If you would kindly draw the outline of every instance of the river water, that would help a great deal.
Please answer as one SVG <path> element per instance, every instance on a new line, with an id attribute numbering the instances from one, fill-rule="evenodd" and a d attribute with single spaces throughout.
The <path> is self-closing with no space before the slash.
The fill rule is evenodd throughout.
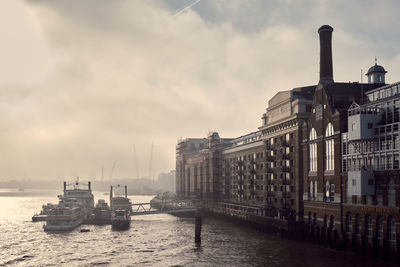
<path id="1" fill-rule="evenodd" d="M 8 265 L 23 266 L 206 266 L 362 266 L 396 266 L 386 262 L 357 255 L 323 248 L 312 244 L 287 240 L 269 234 L 265 234 L 224 221 L 208 218 L 203 218 L 202 233 L 202 243 L 199 247 L 194 244 L 194 218 L 180 218 L 165 214 L 137 216 L 132 217 L 131 229 L 124 231 L 113 231 L 110 225 L 100 226 L 84 225 L 70 232 L 64 233 L 45 233 L 42 228 L 44 222 L 32 223 L 31 218 L 34 213 L 40 211 L 42 205 L 49 202 L 57 204 L 57 195 L 61 191 L 26 191 L 22 192 L 0 189 L 0 266 Z M 130 196 L 132 202 L 148 202 L 153 197 L 145 196 Z M 109 198 L 101 192 L 94 192 L 96 203 L 98 198 Z M 88 228 L 90 232 L 80 232 L 80 228 Z"/>

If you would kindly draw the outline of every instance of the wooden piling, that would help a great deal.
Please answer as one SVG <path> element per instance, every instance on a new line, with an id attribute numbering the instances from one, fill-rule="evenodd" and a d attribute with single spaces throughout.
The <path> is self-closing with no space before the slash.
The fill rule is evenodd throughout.
<path id="1" fill-rule="evenodd" d="M 196 211 L 195 216 L 195 242 L 196 244 L 200 244 L 201 242 L 201 230 L 202 220 L 201 215 L 199 211 Z"/>

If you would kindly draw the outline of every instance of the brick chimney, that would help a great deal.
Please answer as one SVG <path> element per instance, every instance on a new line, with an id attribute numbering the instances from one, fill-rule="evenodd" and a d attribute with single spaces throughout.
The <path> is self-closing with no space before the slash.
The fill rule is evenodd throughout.
<path id="1" fill-rule="evenodd" d="M 322 25 L 318 30 L 320 41 L 320 79 L 319 83 L 333 83 L 333 77 L 332 56 L 332 44 L 331 46 L 333 28 L 331 26 L 327 25 Z"/>

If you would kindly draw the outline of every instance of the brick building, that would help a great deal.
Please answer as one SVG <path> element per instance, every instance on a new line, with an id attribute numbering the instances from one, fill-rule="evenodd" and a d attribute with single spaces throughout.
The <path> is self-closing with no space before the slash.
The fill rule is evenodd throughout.
<path id="1" fill-rule="evenodd" d="M 332 247 L 340 247 L 392 257 L 400 251 L 400 170 L 399 157 L 400 83 L 385 85 L 385 68 L 376 64 L 367 71 L 368 83 L 347 83 L 335 82 L 333 78 L 332 49 L 332 27 L 325 25 L 318 29 L 320 44 L 320 77 L 317 85 L 296 88 L 278 93 L 269 101 L 258 131 L 233 139 L 220 138 L 216 132 L 203 139 L 187 139 L 177 144 L 177 191 L 180 196 L 195 197 L 218 206 L 217 210 L 249 220 L 248 214 L 272 223 L 267 225 L 290 231 L 301 231 L 311 240 Z"/>

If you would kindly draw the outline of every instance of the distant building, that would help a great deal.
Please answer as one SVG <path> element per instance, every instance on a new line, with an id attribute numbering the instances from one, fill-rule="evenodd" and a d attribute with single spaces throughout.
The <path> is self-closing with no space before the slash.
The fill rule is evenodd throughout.
<path id="1" fill-rule="evenodd" d="M 176 181 L 175 183 L 176 172 L 177 171 L 173 170 L 167 173 L 161 173 L 158 175 L 157 184 L 158 189 L 165 191 L 174 192 L 176 191 Z"/>

